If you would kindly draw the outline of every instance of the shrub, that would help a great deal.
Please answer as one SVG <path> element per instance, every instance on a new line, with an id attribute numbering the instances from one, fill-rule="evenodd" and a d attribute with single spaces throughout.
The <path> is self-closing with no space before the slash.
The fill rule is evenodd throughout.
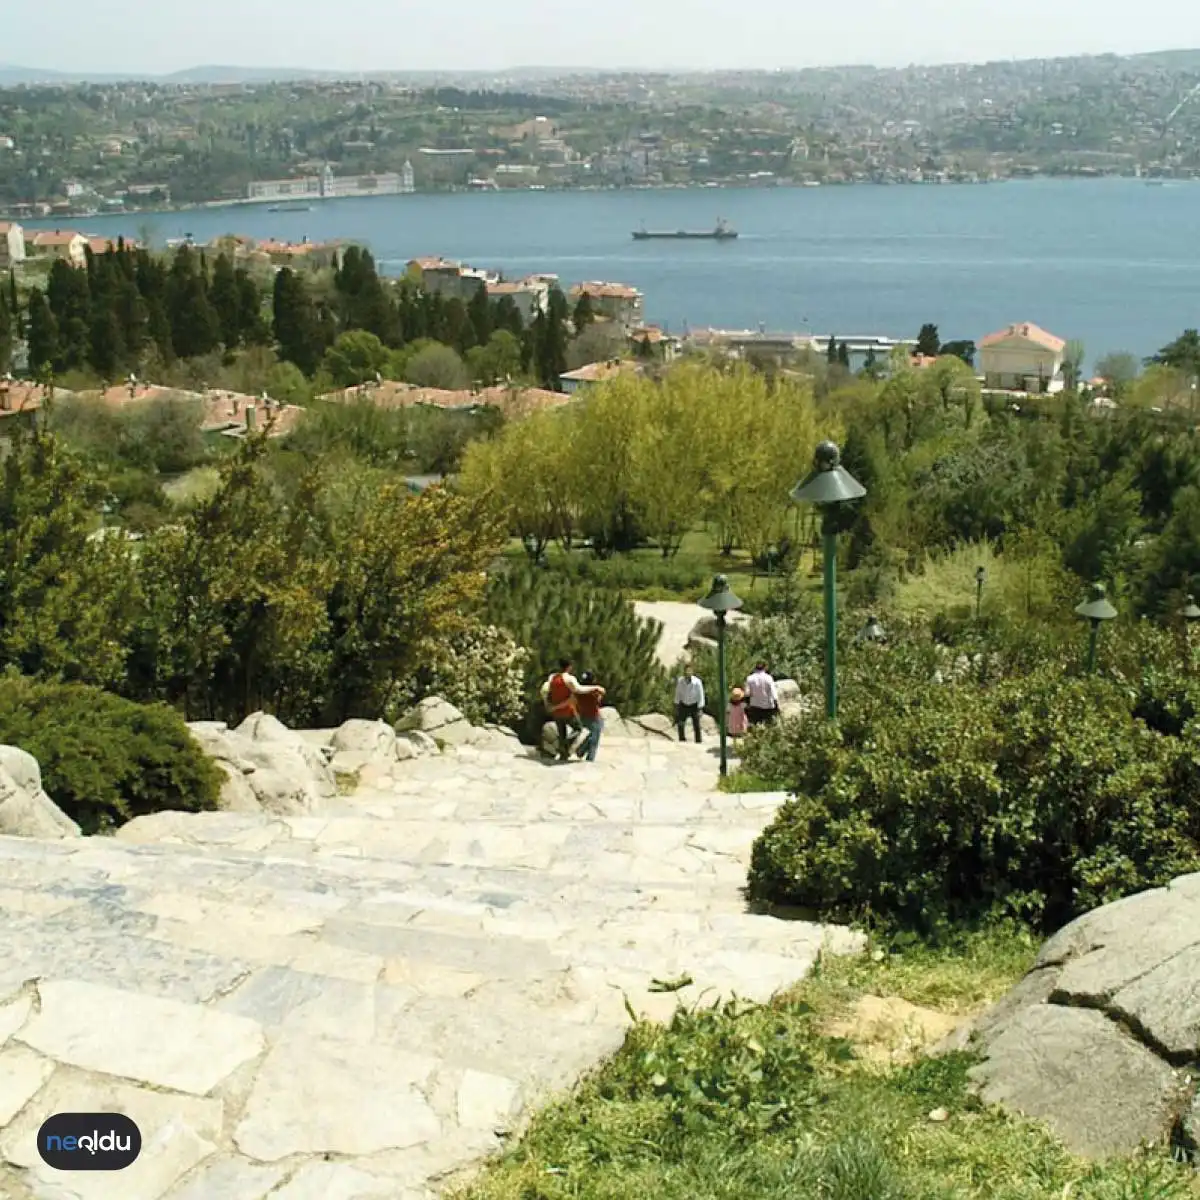
<path id="1" fill-rule="evenodd" d="M 167 809 L 196 811 L 216 808 L 222 780 L 221 772 L 194 741 L 181 716 L 166 704 L 140 705 L 83 684 L 42 684 L 17 675 L 0 679 L 0 742 L 23 748 L 38 760 L 46 793 L 89 834 L 114 828 L 137 816 Z"/>
<path id="2" fill-rule="evenodd" d="M 525 671 L 529 654 L 506 630 L 492 625 L 474 627 L 453 636 L 441 646 L 433 662 L 410 685 L 410 703 L 427 696 L 438 695 L 457 707 L 472 724 L 492 723 L 514 727 L 526 713 Z"/>
<path id="3" fill-rule="evenodd" d="M 748 741 L 743 768 L 767 779 L 786 780 L 797 792 L 754 846 L 749 891 L 757 899 L 801 905 L 841 916 L 860 916 L 868 910 L 897 925 L 928 931 L 950 921 L 1013 915 L 1050 929 L 1097 905 L 1200 868 L 1200 776 L 1193 757 L 1200 738 L 1200 691 L 1168 661 L 1163 637 L 1143 633 L 1109 676 L 1073 678 L 1070 645 L 1030 670 L 1011 670 L 1004 652 L 961 658 L 940 685 L 931 680 L 938 649 L 913 646 L 878 654 L 869 677 L 863 659 L 849 672 L 838 725 L 786 723 Z"/>
<path id="4" fill-rule="evenodd" d="M 538 689 L 562 657 L 571 657 L 578 670 L 589 669 L 607 690 L 606 702 L 631 715 L 652 711 L 665 686 L 665 673 L 655 656 L 661 628 L 659 623 L 638 618 L 632 604 L 619 595 L 533 567 L 494 576 L 489 585 L 486 608 L 489 620 L 507 629 L 530 653 L 525 670 L 525 713 L 518 732 L 529 742 L 536 741 L 545 718 Z"/>

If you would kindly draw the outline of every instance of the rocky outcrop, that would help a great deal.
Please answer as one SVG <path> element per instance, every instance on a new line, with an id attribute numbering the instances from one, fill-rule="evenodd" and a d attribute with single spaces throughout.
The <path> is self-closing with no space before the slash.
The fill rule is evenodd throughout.
<path id="1" fill-rule="evenodd" d="M 1094 910 L 1062 929 L 1045 943 L 1026 979 L 945 1048 L 971 1045 L 985 1056 L 971 1073 L 983 1099 L 1045 1121 L 1073 1152 L 1096 1158 L 1130 1153 L 1142 1144 L 1172 1137 L 1196 1147 L 1200 1140 L 1200 1103 L 1195 1094 L 1195 1071 L 1200 1062 L 1200 873 Z"/>
<path id="2" fill-rule="evenodd" d="M 43 790 L 39 763 L 35 758 L 25 751 L 13 746 L 0 746 L 0 835 L 49 839 L 80 837 L 81 828 L 58 807 Z"/>

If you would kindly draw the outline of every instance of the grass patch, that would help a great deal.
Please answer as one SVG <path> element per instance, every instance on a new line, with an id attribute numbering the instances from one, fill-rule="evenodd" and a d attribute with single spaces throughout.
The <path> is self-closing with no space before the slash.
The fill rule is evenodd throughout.
<path id="1" fill-rule="evenodd" d="M 736 770 L 718 780 L 718 789 L 723 792 L 733 794 L 741 794 L 775 792 L 786 790 L 780 788 L 776 782 L 747 771 Z"/>
<path id="2" fill-rule="evenodd" d="M 865 1200 L 1193 1200 L 1200 1195 L 1195 1171 L 1159 1152 L 1095 1166 L 1073 1158 L 1043 1127 L 982 1107 L 967 1087 L 971 1056 L 959 1053 L 890 1068 L 873 1065 L 848 1040 L 823 1034 L 829 1015 L 866 991 L 962 1011 L 993 998 L 1020 975 L 1032 956 L 1032 946 L 1014 929 L 968 935 L 947 946 L 876 947 L 860 960 L 827 959 L 811 979 L 768 1007 L 732 1002 L 716 1009 L 680 1010 L 668 1027 L 641 1021 L 631 1027 L 623 1048 L 567 1097 L 537 1114 L 522 1140 L 453 1194 L 460 1200 Z"/>

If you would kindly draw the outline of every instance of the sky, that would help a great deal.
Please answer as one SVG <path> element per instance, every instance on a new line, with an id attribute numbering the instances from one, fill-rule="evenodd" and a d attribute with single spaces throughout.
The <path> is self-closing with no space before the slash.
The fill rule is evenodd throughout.
<path id="1" fill-rule="evenodd" d="M 44 69 L 158 75 L 197 65 L 292 67 L 338 70 L 499 69 L 530 65 L 622 68 L 776 68 L 862 63 L 884 66 L 1200 47 L 1200 5 L 1194 0 L 904 0 L 762 0 L 739 4 L 724 0 L 305 0 L 106 0 L 102 5 L 90 0 L 0 0 L 0 12 L 13 5 L 7 28 L 20 36 L 0 48 L 0 61 Z"/>

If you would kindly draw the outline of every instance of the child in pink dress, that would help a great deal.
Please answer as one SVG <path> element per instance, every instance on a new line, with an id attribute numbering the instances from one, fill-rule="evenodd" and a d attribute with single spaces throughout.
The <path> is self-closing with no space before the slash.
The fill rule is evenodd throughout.
<path id="1" fill-rule="evenodd" d="M 730 737 L 738 738 L 746 734 L 748 726 L 748 718 L 746 712 L 744 691 L 740 688 L 734 688 L 731 694 L 727 712 L 727 731 Z"/>

